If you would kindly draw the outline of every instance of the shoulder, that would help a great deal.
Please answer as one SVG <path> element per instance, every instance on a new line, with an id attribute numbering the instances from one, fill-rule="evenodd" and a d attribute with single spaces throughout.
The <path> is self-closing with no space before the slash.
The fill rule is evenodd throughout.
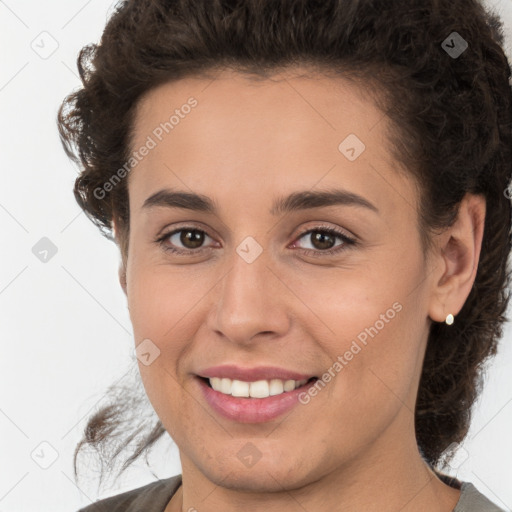
<path id="1" fill-rule="evenodd" d="M 79 510 L 78 512 L 138 512 L 143 509 L 146 512 L 163 512 L 166 506 L 180 485 L 181 484 L 182 474 L 165 479 L 159 480 L 126 492 L 97 501 Z"/>
<path id="2" fill-rule="evenodd" d="M 458 502 L 453 512 L 504 512 L 504 510 L 500 508 L 488 499 L 486 496 L 479 492 L 477 488 L 471 482 L 462 482 L 461 489 L 461 494 Z"/>
<path id="3" fill-rule="evenodd" d="M 472 483 L 459 480 L 455 477 L 445 474 L 438 470 L 434 470 L 434 473 L 446 484 L 457 489 L 460 489 L 461 493 L 458 501 L 452 512 L 505 512 L 504 509 L 500 508 L 477 489 Z"/>

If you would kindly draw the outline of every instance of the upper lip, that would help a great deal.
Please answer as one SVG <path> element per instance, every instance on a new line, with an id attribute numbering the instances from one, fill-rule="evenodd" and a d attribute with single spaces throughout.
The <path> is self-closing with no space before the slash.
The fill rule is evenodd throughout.
<path id="1" fill-rule="evenodd" d="M 245 368 L 234 365 L 219 365 L 206 368 L 197 374 L 201 377 L 210 378 L 214 377 L 227 378 L 248 382 L 253 382 L 261 380 L 279 379 L 284 380 L 294 380 L 298 381 L 315 377 L 311 374 L 304 374 L 294 371 L 272 366 L 261 366 L 250 368 Z"/>

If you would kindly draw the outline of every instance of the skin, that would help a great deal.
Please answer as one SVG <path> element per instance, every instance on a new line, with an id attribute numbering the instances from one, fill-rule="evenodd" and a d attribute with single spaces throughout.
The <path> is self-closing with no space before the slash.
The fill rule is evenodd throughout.
<path id="1" fill-rule="evenodd" d="M 138 363 L 145 390 L 159 418 L 179 448 L 184 482 L 167 507 L 165 512 L 197 510 L 201 512 L 265 510 L 269 512 L 329 510 L 358 511 L 452 511 L 461 492 L 442 483 L 421 458 L 414 435 L 414 406 L 430 323 L 459 313 L 474 282 L 483 232 L 485 201 L 481 196 L 465 196 L 455 225 L 434 238 L 435 248 L 429 257 L 422 252 L 417 221 L 418 190 L 389 155 L 386 137 L 387 119 L 352 83 L 320 75 L 300 76 L 292 69 L 257 82 L 225 69 L 215 79 L 189 78 L 157 87 L 140 101 L 136 117 L 134 148 L 141 147 L 155 128 L 193 95 L 199 103 L 129 174 L 130 220 L 129 249 L 120 267 L 120 282 L 127 296 L 136 345 L 149 337 L 161 353 L 149 366 Z M 325 373 L 361 333 L 397 302 L 403 307 L 306 406 L 300 404 L 275 421 L 246 425 L 218 416 L 203 399 L 193 374 L 213 364 L 232 363 L 242 366 L 275 365 L 313 375 Z M 378 208 L 378 213 L 359 206 L 335 205 L 273 216 L 268 212 L 275 197 L 303 190 L 329 190 L 337 186 L 361 195 Z M 167 207 L 141 208 L 147 197 L 166 187 L 207 195 L 219 205 L 218 215 Z M 204 230 L 203 251 L 191 256 L 167 253 L 154 239 L 179 227 Z M 359 242 L 329 257 L 306 231 L 320 226 L 335 227 Z M 337 148 L 351 132 L 364 142 L 366 150 L 352 163 Z M 264 251 L 249 265 L 235 249 L 250 235 Z M 251 468 L 242 464 L 236 454 L 250 441 L 262 456 Z M 166 239 L 167 246 L 198 251 L 193 244 L 183 245 L 178 234 Z M 344 243 L 335 236 L 327 249 Z M 306 255 L 307 248 L 319 256 Z"/>

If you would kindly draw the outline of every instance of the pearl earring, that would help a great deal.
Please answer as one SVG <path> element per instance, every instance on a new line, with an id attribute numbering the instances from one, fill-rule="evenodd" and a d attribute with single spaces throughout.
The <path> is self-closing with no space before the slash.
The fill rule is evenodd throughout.
<path id="1" fill-rule="evenodd" d="M 448 314 L 445 320 L 445 323 L 448 325 L 452 325 L 454 321 L 454 317 L 451 313 L 449 314 Z"/>

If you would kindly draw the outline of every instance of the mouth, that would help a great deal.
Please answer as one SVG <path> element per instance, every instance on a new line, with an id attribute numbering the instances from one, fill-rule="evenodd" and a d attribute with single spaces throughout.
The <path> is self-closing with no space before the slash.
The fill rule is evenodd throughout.
<path id="1" fill-rule="evenodd" d="M 313 377 L 299 381 L 292 380 L 283 382 L 278 379 L 263 380 L 250 382 L 232 380 L 228 378 L 206 377 L 196 375 L 196 381 L 199 385 L 199 389 L 205 401 L 213 411 L 227 419 L 239 423 L 261 423 L 274 420 L 302 403 L 300 398 L 319 378 Z"/>
<path id="2" fill-rule="evenodd" d="M 306 383 L 299 386 L 294 389 L 298 389 L 307 386 L 313 382 L 316 382 L 318 379 L 318 377 L 312 377 L 306 381 Z M 196 375 L 196 377 L 203 381 L 209 388 L 213 389 L 213 387 L 210 382 L 210 379 L 206 377 L 201 377 L 200 375 Z"/>
<path id="3" fill-rule="evenodd" d="M 210 389 L 218 393 L 228 397 L 254 400 L 261 399 L 267 400 L 276 396 L 283 395 L 289 395 L 291 391 L 301 390 L 319 379 L 315 376 L 299 380 L 271 378 L 273 379 L 260 379 L 251 381 L 217 377 L 203 377 L 201 374 L 196 376 Z"/>

